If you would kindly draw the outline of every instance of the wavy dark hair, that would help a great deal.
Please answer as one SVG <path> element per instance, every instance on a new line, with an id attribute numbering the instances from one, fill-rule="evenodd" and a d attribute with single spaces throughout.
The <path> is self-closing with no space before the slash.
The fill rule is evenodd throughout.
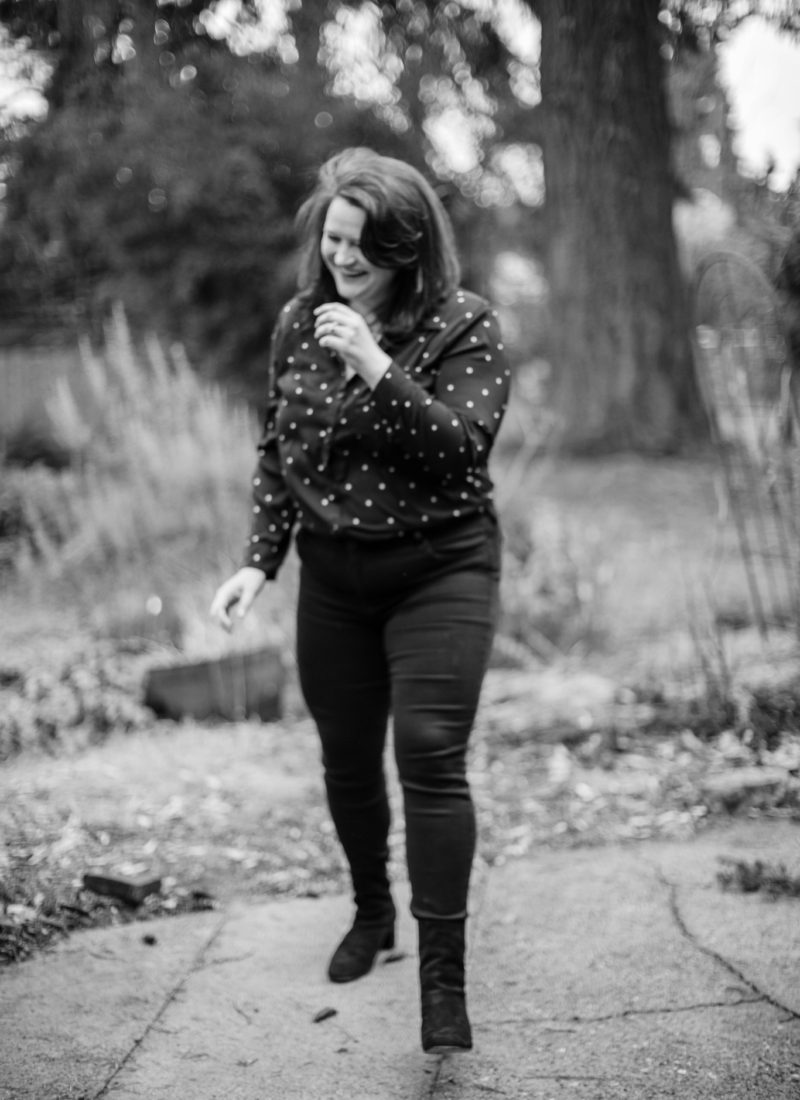
<path id="1" fill-rule="evenodd" d="M 406 336 L 443 296 L 459 284 L 460 270 L 451 223 L 439 197 L 419 171 L 407 163 L 363 147 L 345 149 L 324 163 L 319 172 L 316 187 L 298 211 L 296 225 L 301 241 L 298 295 L 308 314 L 318 303 L 338 299 L 334 281 L 321 258 L 320 245 L 324 223 L 330 202 L 338 196 L 364 211 L 366 218 L 359 246 L 367 259 L 378 267 L 396 270 L 390 298 L 381 308 L 379 318 L 388 336 Z"/>

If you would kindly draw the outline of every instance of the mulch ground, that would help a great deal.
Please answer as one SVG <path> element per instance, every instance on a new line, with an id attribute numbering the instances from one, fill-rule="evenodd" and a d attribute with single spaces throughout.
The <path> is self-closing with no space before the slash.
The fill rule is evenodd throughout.
<path id="1" fill-rule="evenodd" d="M 27 753 L 6 761 L 0 774 L 0 831 L 5 842 L 0 855 L 0 963 L 16 963 L 74 930 L 217 907 L 237 897 L 319 896 L 348 890 L 345 869 L 325 807 L 315 732 L 297 705 L 280 723 L 197 724 L 159 721 L 150 716 L 94 745 L 84 736 L 52 753 Z M 479 857 L 490 863 L 516 858 L 536 849 L 634 842 L 651 837 L 687 838 L 737 813 L 800 820 L 800 733 L 786 730 L 767 743 L 747 745 L 739 732 L 728 730 L 704 741 L 690 728 L 691 714 L 644 701 L 629 690 L 567 667 L 490 671 L 471 753 L 471 779 L 479 818 Z M 86 874 L 127 880 L 158 879 L 158 888 L 136 904 L 85 887 Z M 404 878 L 402 811 L 392 763 L 388 763 L 393 806 L 392 873 Z"/>

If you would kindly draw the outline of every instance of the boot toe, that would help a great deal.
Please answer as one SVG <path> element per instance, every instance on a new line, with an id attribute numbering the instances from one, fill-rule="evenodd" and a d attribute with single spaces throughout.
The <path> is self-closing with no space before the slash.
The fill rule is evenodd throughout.
<path id="1" fill-rule="evenodd" d="M 328 968 L 328 978 L 335 983 L 343 983 L 355 980 L 365 975 L 372 969 L 377 954 L 382 950 L 390 950 L 394 945 L 394 925 L 372 926 L 360 925 L 356 923 L 347 933 L 332 955 Z"/>

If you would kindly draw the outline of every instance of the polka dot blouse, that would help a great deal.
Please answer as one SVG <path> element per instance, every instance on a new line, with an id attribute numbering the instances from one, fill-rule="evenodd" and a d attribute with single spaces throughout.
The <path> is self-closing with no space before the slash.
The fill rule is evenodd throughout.
<path id="1" fill-rule="evenodd" d="M 509 373 L 496 314 L 480 296 L 458 289 L 421 323 L 416 333 L 400 342 L 381 345 L 393 357 L 390 368 L 372 392 L 359 376 L 346 381 L 340 364 L 314 340 L 313 327 L 304 325 L 295 300 L 284 307 L 273 336 L 268 403 L 253 482 L 252 522 L 244 564 L 262 569 L 270 579 L 277 574 L 297 524 L 319 533 L 367 540 L 397 537 L 451 523 L 457 519 L 493 510 L 487 460 L 508 401 Z"/>

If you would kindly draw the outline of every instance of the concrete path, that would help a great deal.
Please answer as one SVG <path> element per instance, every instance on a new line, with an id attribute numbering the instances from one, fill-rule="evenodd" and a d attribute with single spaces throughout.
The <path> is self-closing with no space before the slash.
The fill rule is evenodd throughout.
<path id="1" fill-rule="evenodd" d="M 472 903 L 469 998 L 476 1048 L 469 1056 L 426 1056 L 420 1050 L 415 937 L 404 890 L 398 950 L 361 982 L 335 987 L 323 977 L 328 954 L 351 919 L 347 898 L 281 901 L 78 934 L 52 952 L 0 973 L 0 1099 L 5 1100 L 159 1100 L 491 1100 L 496 1097 L 518 1100 L 796 1100 L 800 1095 L 800 899 L 722 892 L 716 880 L 720 857 L 767 860 L 800 874 L 800 824 L 745 821 L 686 843 L 658 843 L 538 854 L 478 873 Z"/>

